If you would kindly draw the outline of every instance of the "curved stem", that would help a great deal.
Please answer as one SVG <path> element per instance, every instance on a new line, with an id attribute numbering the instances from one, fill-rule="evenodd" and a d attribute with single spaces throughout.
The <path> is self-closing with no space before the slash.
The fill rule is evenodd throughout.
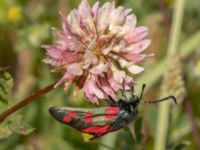
<path id="1" fill-rule="evenodd" d="M 39 97 L 49 92 L 53 89 L 54 89 L 54 86 L 57 82 L 54 83 L 36 92 L 30 96 L 26 98 L 20 102 L 10 108 L 4 112 L 5 113 L 0 114 L 0 122 L 1 122 L 5 119 L 10 115 L 23 107 L 31 102 L 35 100 Z"/>

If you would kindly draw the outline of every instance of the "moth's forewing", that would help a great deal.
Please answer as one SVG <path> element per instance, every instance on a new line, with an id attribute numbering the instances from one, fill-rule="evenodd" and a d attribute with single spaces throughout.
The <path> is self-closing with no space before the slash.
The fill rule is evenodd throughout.
<path id="1" fill-rule="evenodd" d="M 88 109 L 80 108 L 59 107 L 58 107 L 51 107 L 49 110 L 50 114 L 57 120 L 62 123 L 69 125 L 79 130 L 79 131 L 93 134 L 105 132 L 107 131 L 109 127 L 118 117 L 120 110 L 118 107 L 105 107 Z"/>
<path id="2" fill-rule="evenodd" d="M 120 108 L 118 107 L 104 107 L 88 109 L 80 108 L 60 107 L 53 107 L 49 109 L 50 114 L 55 118 L 55 119 L 64 124 L 70 125 L 72 127 L 82 132 L 87 133 L 94 135 L 95 136 L 91 139 L 94 139 L 101 136 L 105 134 L 119 129 L 127 125 L 127 124 L 135 119 L 137 115 L 133 113 L 129 113 L 124 109 L 120 110 Z"/>

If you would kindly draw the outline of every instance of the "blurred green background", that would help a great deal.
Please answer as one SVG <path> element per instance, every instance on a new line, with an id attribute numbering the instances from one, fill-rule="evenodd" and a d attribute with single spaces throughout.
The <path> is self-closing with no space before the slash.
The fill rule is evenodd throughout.
<path id="1" fill-rule="evenodd" d="M 134 77 L 140 84 L 136 87 L 136 94 L 140 93 L 141 83 L 147 83 L 147 88 L 145 95 L 145 99 L 153 100 L 161 96 L 161 88 L 173 88 L 178 98 L 179 105 L 171 107 L 169 130 L 167 132 L 167 138 L 166 149 L 173 150 L 185 149 L 194 150 L 200 148 L 200 141 L 199 137 L 200 127 L 200 57 L 200 1 L 196 0 L 186 1 L 185 7 L 183 11 L 183 21 L 180 27 L 180 36 L 178 46 L 179 55 L 168 58 L 174 63 L 171 72 L 166 72 L 165 60 L 167 53 L 172 20 L 175 9 L 175 0 L 116 0 L 117 5 L 121 5 L 133 9 L 133 13 L 137 16 L 138 21 L 137 25 L 143 25 L 148 26 L 150 31 L 149 38 L 152 39 L 152 45 L 145 51 L 149 53 L 155 53 L 155 57 L 146 60 L 143 64 L 146 68 L 144 72 Z M 13 105 L 34 92 L 54 82 L 60 78 L 62 74 L 56 74 L 50 73 L 51 67 L 41 61 L 46 57 L 45 50 L 41 48 L 41 45 L 54 42 L 55 35 L 51 31 L 51 27 L 61 28 L 61 21 L 58 12 L 60 10 L 66 15 L 74 8 L 78 6 L 81 0 L 36 0 L 32 1 L 22 0 L 0 0 L 0 67 L 10 66 L 8 71 L 10 74 L 1 73 L 0 112 L 5 111 L 8 107 Z M 136 140 L 133 140 L 130 130 L 127 127 L 121 130 L 107 135 L 94 142 L 88 143 L 84 142 L 80 133 L 72 128 L 63 125 L 55 121 L 48 113 L 48 108 L 52 106 L 95 107 L 84 100 L 83 94 L 80 91 L 78 100 L 73 100 L 72 92 L 73 86 L 68 93 L 63 93 L 63 86 L 60 87 L 41 97 L 6 119 L 0 126 L 0 150 L 105 150 L 109 149 L 118 150 L 138 150 L 142 149 L 149 150 L 153 149 L 158 137 L 157 129 L 160 124 L 158 117 L 159 112 L 158 105 L 140 105 L 139 110 L 139 117 L 135 123 L 135 132 Z M 165 85 L 175 78 L 178 86 L 174 87 Z M 162 79 L 163 74 L 168 74 L 173 76 L 170 78 L 165 78 L 164 83 Z M 12 95 L 3 91 L 4 88 L 13 92 Z M 94 4 L 95 0 L 89 0 L 90 4 Z M 180 62 L 176 63 L 177 57 L 181 58 Z M 102 5 L 106 0 L 101 0 Z"/>

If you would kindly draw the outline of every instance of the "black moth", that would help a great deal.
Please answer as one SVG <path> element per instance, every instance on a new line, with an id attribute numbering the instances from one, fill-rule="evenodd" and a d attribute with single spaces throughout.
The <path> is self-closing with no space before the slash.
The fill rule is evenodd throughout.
<path id="1" fill-rule="evenodd" d="M 62 123 L 70 126 L 80 131 L 81 132 L 90 134 L 93 136 L 89 139 L 91 140 L 95 139 L 104 135 L 110 132 L 115 131 L 126 126 L 137 118 L 138 112 L 137 108 L 139 103 L 156 103 L 167 100 L 172 100 L 177 104 L 176 98 L 173 96 L 169 96 L 153 101 L 145 101 L 141 100 L 142 98 L 145 87 L 145 84 L 143 84 L 141 93 L 139 97 L 133 94 L 133 89 L 132 87 L 131 98 L 128 100 L 124 93 L 124 87 L 121 91 L 122 95 L 125 99 L 119 99 L 117 102 L 113 100 L 109 95 L 108 98 L 109 103 L 110 101 L 110 106 L 108 107 L 91 108 L 89 109 L 82 108 L 62 107 L 58 107 L 56 106 L 49 109 L 50 114 L 57 120 Z"/>

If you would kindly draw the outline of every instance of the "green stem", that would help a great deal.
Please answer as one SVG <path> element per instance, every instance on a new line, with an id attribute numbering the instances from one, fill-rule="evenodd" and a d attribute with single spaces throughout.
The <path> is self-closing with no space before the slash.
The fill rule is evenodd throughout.
<path id="1" fill-rule="evenodd" d="M 179 42 L 180 38 L 182 21 L 183 17 L 185 0 L 176 0 L 174 11 L 174 16 L 173 16 L 171 32 L 169 41 L 167 59 L 167 64 L 173 58 L 178 51 L 179 47 Z M 154 149 L 157 150 L 165 150 L 166 148 L 167 135 L 168 131 L 169 115 L 170 107 L 170 103 L 160 103 L 159 106 L 159 113 L 157 125 L 157 129 L 155 141 L 155 145 Z M 167 94 L 163 92 L 162 94 Z"/>
<path id="2" fill-rule="evenodd" d="M 169 40 L 168 54 L 168 58 L 171 59 L 171 58 L 174 54 L 178 52 L 179 45 L 181 30 L 182 21 L 183 17 L 184 9 L 185 0 L 176 0 L 174 11 L 174 16 L 172 22 L 172 28 L 171 33 L 172 33 Z"/>

